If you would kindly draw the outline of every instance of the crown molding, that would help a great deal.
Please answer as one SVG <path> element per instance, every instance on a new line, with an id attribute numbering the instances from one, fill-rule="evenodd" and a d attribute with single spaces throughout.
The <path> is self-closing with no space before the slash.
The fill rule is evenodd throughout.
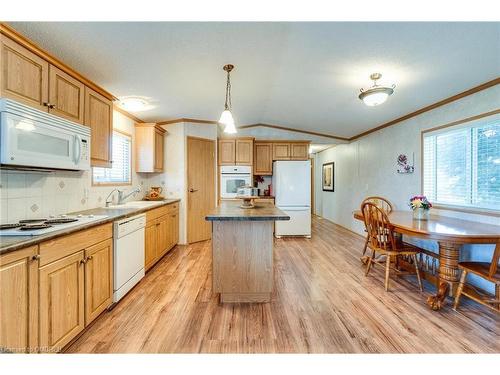
<path id="1" fill-rule="evenodd" d="M 187 122 L 205 124 L 218 124 L 218 122 L 217 121 L 207 120 L 198 119 L 186 118 L 177 118 L 179 119 L 165 120 L 157 122 L 158 125 L 165 125 L 183 122 Z"/>
<path id="2" fill-rule="evenodd" d="M 120 113 L 134 121 L 136 123 L 146 123 L 146 122 L 139 118 L 126 111 L 121 108 L 116 104 L 114 104 L 113 107 L 114 110 Z"/>
<path id="3" fill-rule="evenodd" d="M 275 125 L 262 123 L 258 123 L 256 124 L 246 125 L 238 127 L 238 129 L 245 129 L 259 127 L 265 127 L 275 129 L 295 132 L 299 133 L 312 135 L 329 138 L 344 141 L 349 141 L 349 139 L 347 138 L 336 136 L 335 135 L 316 132 L 297 129 L 286 127 Z"/>
<path id="4" fill-rule="evenodd" d="M 371 129 L 349 138 L 350 143 L 351 142 L 372 133 L 397 124 L 404 121 L 452 102 L 463 98 L 481 91 L 494 86 L 500 84 L 500 77 L 484 83 L 480 85 L 447 98 L 440 101 L 398 118 Z"/>

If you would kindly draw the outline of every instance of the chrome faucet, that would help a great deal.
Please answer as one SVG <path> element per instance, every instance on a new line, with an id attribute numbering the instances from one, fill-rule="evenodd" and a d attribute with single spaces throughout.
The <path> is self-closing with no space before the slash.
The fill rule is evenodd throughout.
<path id="1" fill-rule="evenodd" d="M 109 200 L 109 199 L 115 191 L 118 192 L 118 200 L 117 205 L 121 205 L 125 203 L 125 199 L 126 199 L 133 194 L 139 193 L 141 190 L 141 188 L 142 187 L 138 186 L 128 193 L 126 195 L 123 190 L 113 189 L 109 194 L 106 199 L 105 204 L 107 208 L 113 202 Z"/>

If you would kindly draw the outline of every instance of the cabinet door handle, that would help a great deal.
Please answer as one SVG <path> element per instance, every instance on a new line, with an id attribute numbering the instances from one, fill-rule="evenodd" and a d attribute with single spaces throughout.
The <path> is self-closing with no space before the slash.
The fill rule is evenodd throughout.
<path id="1" fill-rule="evenodd" d="M 37 255 L 33 255 L 31 259 L 34 261 L 39 260 L 41 258 L 40 255 L 36 254 Z"/>
<path id="2" fill-rule="evenodd" d="M 86 263 L 86 259 L 82 259 L 81 261 L 80 259 L 80 265 L 84 265 Z"/>
<path id="3" fill-rule="evenodd" d="M 93 259 L 93 256 L 91 255 L 86 258 L 86 262 L 87 262 Z"/>
<path id="4" fill-rule="evenodd" d="M 47 106 L 51 109 L 55 108 L 55 105 L 54 104 L 50 104 Z"/>
<path id="5" fill-rule="evenodd" d="M 49 103 L 47 102 L 43 102 L 42 105 L 48 107 L 49 107 Z"/>

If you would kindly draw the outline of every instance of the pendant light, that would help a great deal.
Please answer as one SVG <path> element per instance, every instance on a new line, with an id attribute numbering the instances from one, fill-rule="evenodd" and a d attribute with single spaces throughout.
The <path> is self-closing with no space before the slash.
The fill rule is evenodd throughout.
<path id="1" fill-rule="evenodd" d="M 389 96 L 393 94 L 395 85 L 390 86 L 392 87 L 379 86 L 376 81 L 380 79 L 383 76 L 379 73 L 374 73 L 370 75 L 370 79 L 374 81 L 374 85 L 370 88 L 365 90 L 361 89 L 361 93 L 359 94 L 359 98 L 368 106 L 376 106 L 381 104 L 385 102 Z"/>
<path id="2" fill-rule="evenodd" d="M 234 120 L 231 111 L 232 107 L 231 98 L 231 93 L 230 72 L 234 69 L 234 65 L 228 64 L 223 67 L 223 70 L 227 72 L 227 80 L 226 87 L 225 104 L 224 111 L 223 111 L 219 120 L 220 124 L 224 125 L 224 132 L 229 134 L 233 134 L 237 133 Z"/>

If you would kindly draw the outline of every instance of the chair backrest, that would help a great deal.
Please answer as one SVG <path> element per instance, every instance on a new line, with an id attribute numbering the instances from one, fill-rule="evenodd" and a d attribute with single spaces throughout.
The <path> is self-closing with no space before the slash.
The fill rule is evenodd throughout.
<path id="1" fill-rule="evenodd" d="M 365 225 L 369 238 L 369 242 L 372 249 L 377 250 L 395 251 L 397 249 L 394 236 L 393 227 L 389 220 L 386 212 L 376 204 L 369 202 L 364 202 L 361 207 L 361 210 L 363 214 Z"/>
<path id="2" fill-rule="evenodd" d="M 375 205 L 383 210 L 387 213 L 391 213 L 393 211 L 393 207 L 391 203 L 385 198 L 376 196 L 369 196 L 363 200 L 361 205 L 362 205 L 367 202 L 375 204 Z"/>

